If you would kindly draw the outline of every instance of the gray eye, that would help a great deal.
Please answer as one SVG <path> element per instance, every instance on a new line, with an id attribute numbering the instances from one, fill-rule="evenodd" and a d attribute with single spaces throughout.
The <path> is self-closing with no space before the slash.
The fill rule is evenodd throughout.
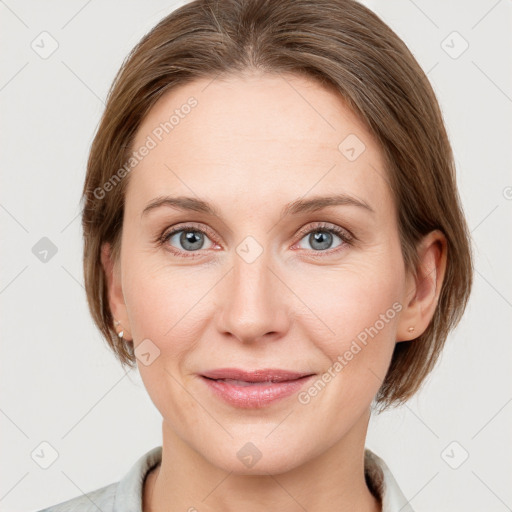
<path id="1" fill-rule="evenodd" d="M 318 251 L 324 251 L 332 248 L 334 237 L 338 238 L 341 242 L 341 238 L 337 235 L 325 229 L 314 231 L 306 235 L 302 240 L 308 239 L 307 240 L 313 250 Z M 304 247 L 307 249 L 309 247 Z"/>
<path id="2" fill-rule="evenodd" d="M 194 251 L 204 249 L 205 242 L 208 238 L 204 233 L 198 230 L 186 229 L 181 229 L 169 235 L 169 242 L 170 242 L 177 237 L 178 239 L 178 244 L 177 248 L 181 250 L 188 251 Z M 176 246 L 176 241 L 172 245 Z"/>

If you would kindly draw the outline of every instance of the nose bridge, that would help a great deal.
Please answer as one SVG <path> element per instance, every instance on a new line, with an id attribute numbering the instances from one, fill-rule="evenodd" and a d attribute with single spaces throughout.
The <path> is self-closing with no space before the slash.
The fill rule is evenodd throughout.
<path id="1" fill-rule="evenodd" d="M 233 256 L 233 268 L 225 284 L 221 329 L 229 332 L 242 341 L 249 341 L 270 333 L 278 333 L 283 331 L 288 317 L 282 285 L 273 269 L 271 254 L 253 240 L 249 239 L 241 243 Z"/>

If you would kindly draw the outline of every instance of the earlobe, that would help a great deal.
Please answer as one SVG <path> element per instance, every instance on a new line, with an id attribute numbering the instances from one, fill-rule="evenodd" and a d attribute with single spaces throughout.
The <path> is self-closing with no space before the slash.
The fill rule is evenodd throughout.
<path id="1" fill-rule="evenodd" d="M 405 295 L 404 304 L 397 331 L 397 341 L 409 341 L 418 337 L 426 330 L 434 315 L 439 298 L 446 269 L 447 253 L 447 242 L 443 233 L 438 230 L 435 230 L 426 235 L 418 247 L 419 268 L 416 276 L 409 276 L 408 286 Z"/>
<path id="2" fill-rule="evenodd" d="M 131 339 L 128 316 L 123 294 L 122 289 L 120 269 L 118 263 L 113 260 L 111 244 L 105 242 L 101 248 L 101 262 L 104 270 L 108 292 L 108 297 L 111 314 L 117 323 L 113 326 L 117 333 L 122 332 L 122 336 L 126 341 Z"/>

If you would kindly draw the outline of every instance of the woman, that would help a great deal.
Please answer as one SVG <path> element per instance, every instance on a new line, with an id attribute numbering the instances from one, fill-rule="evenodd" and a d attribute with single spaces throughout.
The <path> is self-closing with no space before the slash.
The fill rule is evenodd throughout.
<path id="1" fill-rule="evenodd" d="M 162 415 L 162 444 L 141 457 L 122 480 L 45 510 L 50 511 L 170 511 L 265 510 L 412 511 L 385 462 L 364 446 L 370 413 L 406 402 L 419 388 L 436 363 L 449 331 L 458 323 L 466 305 L 473 280 L 469 238 L 456 187 L 453 157 L 438 104 L 427 78 L 403 42 L 374 13 L 352 0 L 223 0 L 216 2 L 199 0 L 184 5 L 162 20 L 134 49 L 116 77 L 91 150 L 83 194 L 84 268 L 87 296 L 93 318 L 122 365 L 137 366 L 148 393 Z"/>

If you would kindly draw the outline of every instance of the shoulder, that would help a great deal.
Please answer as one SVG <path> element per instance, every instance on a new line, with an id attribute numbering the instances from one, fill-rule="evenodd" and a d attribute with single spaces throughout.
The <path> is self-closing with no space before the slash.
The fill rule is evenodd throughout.
<path id="1" fill-rule="evenodd" d="M 145 477 L 152 469 L 161 462 L 162 452 L 162 446 L 157 446 L 140 457 L 129 470 L 120 481 L 105 486 L 44 509 L 38 510 L 37 512 L 123 512 L 129 510 L 133 512 L 142 512 L 142 501 Z"/>
<path id="2" fill-rule="evenodd" d="M 96 512 L 100 510 L 103 512 L 113 512 L 114 500 L 119 482 L 116 482 L 70 499 L 60 503 L 38 511 L 36 512 Z"/>

